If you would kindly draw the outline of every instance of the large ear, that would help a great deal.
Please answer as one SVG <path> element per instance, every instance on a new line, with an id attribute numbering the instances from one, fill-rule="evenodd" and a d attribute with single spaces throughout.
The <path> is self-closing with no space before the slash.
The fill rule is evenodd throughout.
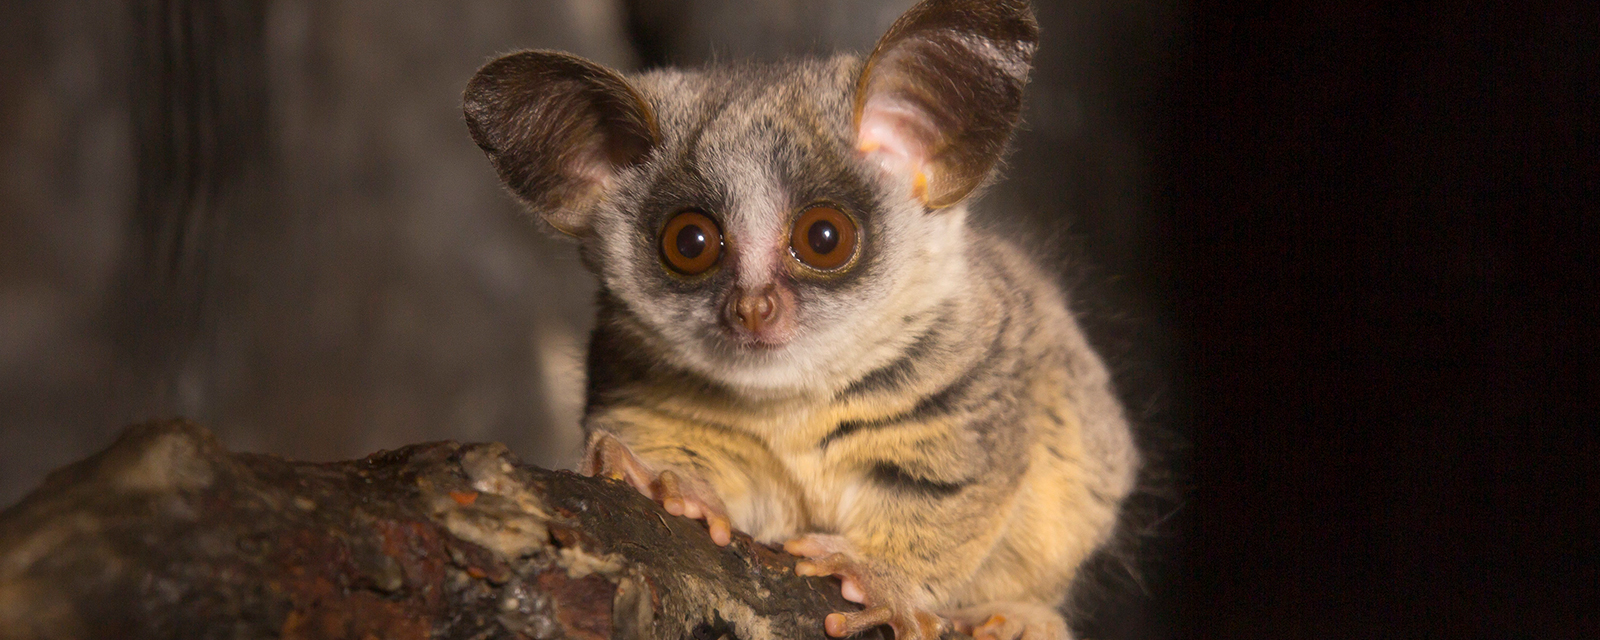
<path id="1" fill-rule="evenodd" d="M 505 184 L 532 210 L 557 229 L 575 236 L 587 232 L 593 208 L 618 170 L 641 161 L 656 143 L 658 134 L 654 116 L 642 97 L 616 73 L 584 59 L 558 52 L 526 51 L 497 58 L 479 70 L 466 87 L 463 107 L 472 138 L 488 155 Z"/>
<path id="2" fill-rule="evenodd" d="M 999 160 L 1020 113 L 1031 60 L 1039 30 L 1026 0 L 924 0 L 899 18 L 877 44 L 857 82 L 854 111 L 858 147 L 912 180 L 914 192 L 931 208 L 947 207 L 962 201 L 989 178 Z"/>

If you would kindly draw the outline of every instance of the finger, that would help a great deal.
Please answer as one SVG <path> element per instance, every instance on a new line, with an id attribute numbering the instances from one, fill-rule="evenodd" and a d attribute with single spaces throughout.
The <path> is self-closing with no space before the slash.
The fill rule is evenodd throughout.
<path id="1" fill-rule="evenodd" d="M 825 629 L 829 636 L 842 637 L 855 634 L 860 632 L 889 622 L 893 615 L 889 608 L 885 606 L 875 606 L 859 612 L 838 612 L 830 614 L 825 618 Z"/>
<path id="2" fill-rule="evenodd" d="M 857 603 L 864 603 L 866 597 L 864 592 L 858 582 L 852 579 L 842 579 L 841 594 L 846 600 Z"/>
<path id="3" fill-rule="evenodd" d="M 726 546 L 731 543 L 731 524 L 727 518 L 719 516 L 711 516 L 708 520 L 708 525 L 710 536 L 715 543 L 720 546 Z"/>
<path id="4" fill-rule="evenodd" d="M 821 558 L 801 561 L 796 564 L 795 573 L 802 576 L 826 576 L 833 575 L 846 565 L 848 561 L 842 554 L 834 553 Z"/>
<path id="5" fill-rule="evenodd" d="M 587 477 L 592 477 L 604 471 L 603 458 L 602 454 L 606 439 L 610 434 L 600 433 L 595 436 L 588 447 L 579 468 L 580 474 Z"/>
<path id="6" fill-rule="evenodd" d="M 654 494 L 661 502 L 662 506 L 670 515 L 684 515 L 688 509 L 681 490 L 680 479 L 676 473 L 670 470 L 662 470 L 656 480 L 656 490 Z"/>
<path id="7" fill-rule="evenodd" d="M 635 465 L 631 451 L 613 435 L 608 433 L 601 433 L 597 437 L 584 464 L 588 476 L 601 475 L 618 480 L 626 480 L 637 488 L 640 488 L 633 478 Z M 641 488 L 641 492 L 649 493 Z"/>

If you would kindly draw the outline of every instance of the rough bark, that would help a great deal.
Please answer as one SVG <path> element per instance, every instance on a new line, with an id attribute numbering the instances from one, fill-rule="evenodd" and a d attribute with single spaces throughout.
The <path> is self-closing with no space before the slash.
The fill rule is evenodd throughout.
<path id="1" fill-rule="evenodd" d="M 728 548 L 714 546 L 701 523 L 672 516 L 622 483 L 524 465 L 499 444 L 429 443 L 379 453 L 354 462 L 306 463 L 225 451 L 209 432 L 188 422 L 172 421 L 132 427 L 108 450 L 55 472 L 28 498 L 0 514 L 0 638 L 225 638 L 476 639 L 723 638 L 822 638 L 825 613 L 857 606 L 840 599 L 837 580 L 795 577 L 792 557 L 738 534 Z"/>

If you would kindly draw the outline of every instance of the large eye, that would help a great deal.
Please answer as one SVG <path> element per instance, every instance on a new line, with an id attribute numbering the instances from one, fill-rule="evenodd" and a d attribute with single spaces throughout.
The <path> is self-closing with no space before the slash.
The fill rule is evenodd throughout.
<path id="1" fill-rule="evenodd" d="M 825 206 L 818 206 L 806 210 L 799 217 L 791 233 L 790 245 L 793 255 L 803 263 L 813 268 L 826 271 L 837 269 L 848 263 L 855 254 L 857 241 L 857 229 L 853 221 L 839 210 Z"/>
<path id="2" fill-rule="evenodd" d="M 706 271 L 716 264 L 722 248 L 722 238 L 716 224 L 704 214 L 694 211 L 686 211 L 676 215 L 667 223 L 661 238 L 661 253 L 667 264 L 674 270 L 686 275 L 697 275 Z"/>

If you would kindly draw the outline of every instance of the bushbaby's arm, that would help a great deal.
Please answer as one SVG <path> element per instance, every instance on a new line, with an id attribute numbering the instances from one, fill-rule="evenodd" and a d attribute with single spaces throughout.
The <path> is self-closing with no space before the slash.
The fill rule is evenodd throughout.
<path id="1" fill-rule="evenodd" d="M 840 638 L 883 623 L 894 627 L 897 639 L 937 638 L 942 624 L 935 611 L 990 558 L 1005 529 L 1015 498 L 1015 474 L 1007 470 L 1020 461 L 998 464 L 964 446 L 960 431 L 929 425 L 917 425 L 848 437 L 830 446 L 830 456 L 864 472 L 856 485 L 854 501 L 842 512 L 838 535 L 812 534 L 786 543 L 786 550 L 810 559 L 796 568 L 803 575 L 839 575 L 845 597 L 869 606 L 865 611 L 833 614 L 825 621 L 828 633 Z"/>
<path id="2" fill-rule="evenodd" d="M 599 410 L 585 421 L 590 434 L 583 472 L 622 478 L 663 505 L 670 513 L 706 520 L 716 542 L 726 545 L 729 539 L 728 527 L 733 526 L 764 542 L 776 542 L 794 536 L 808 520 L 797 489 L 765 446 L 751 436 L 722 426 L 673 416 L 646 407 L 620 406 Z"/>

